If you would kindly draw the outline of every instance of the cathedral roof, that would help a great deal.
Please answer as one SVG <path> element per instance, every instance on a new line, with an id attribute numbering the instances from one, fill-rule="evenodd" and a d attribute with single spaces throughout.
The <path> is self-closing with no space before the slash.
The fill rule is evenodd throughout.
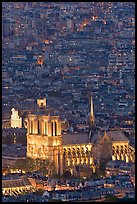
<path id="1" fill-rule="evenodd" d="M 111 142 L 118 142 L 116 141 L 120 142 L 118 141 L 124 141 L 128 142 L 128 140 L 126 136 L 120 131 L 108 131 L 110 132 L 106 132 L 106 133 L 110 139 L 111 140 L 113 141 Z M 99 139 L 98 134 L 99 133 L 95 133 L 91 139 L 91 143 L 98 143 L 98 137 Z M 100 132 L 100 139 L 104 136 L 104 132 Z"/>
<path id="2" fill-rule="evenodd" d="M 82 133 L 69 133 L 71 134 L 67 134 L 62 136 L 63 145 L 66 145 L 73 144 L 71 145 L 76 144 L 82 144 L 89 143 L 89 138 L 88 134 Z"/>
<path id="3" fill-rule="evenodd" d="M 64 135 L 62 137 L 63 143 L 63 145 L 76 144 L 80 144 L 89 143 L 89 135 L 84 133 L 72 133 Z M 110 131 L 112 132 L 108 131 L 110 132 L 106 132 L 107 135 L 110 140 L 112 140 L 112 142 L 123 141 L 128 142 L 128 139 L 127 138 L 122 132 L 118 131 Z M 104 132 L 100 132 L 100 137 L 99 136 L 98 138 L 98 133 L 95 133 L 91 139 L 91 143 L 93 143 L 94 144 L 99 142 L 98 140 L 103 138 L 104 134 Z"/>

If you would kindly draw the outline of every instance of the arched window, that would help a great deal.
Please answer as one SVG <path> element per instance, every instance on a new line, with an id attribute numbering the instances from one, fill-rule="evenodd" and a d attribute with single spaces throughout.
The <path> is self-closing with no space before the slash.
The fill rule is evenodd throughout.
<path id="1" fill-rule="evenodd" d="M 39 148 L 38 151 L 38 156 L 41 156 L 42 150 L 41 152 L 41 148 Z"/>
<path id="2" fill-rule="evenodd" d="M 40 121 L 38 119 L 38 134 L 40 134 Z"/>
<path id="3" fill-rule="evenodd" d="M 82 146 L 81 151 L 81 155 L 84 156 L 85 156 L 84 149 Z"/>
<path id="4" fill-rule="evenodd" d="M 69 147 L 68 152 L 68 157 L 71 157 L 71 149 Z"/>
<path id="5" fill-rule="evenodd" d="M 47 123 L 45 121 L 44 126 L 44 135 L 47 135 Z"/>
<path id="6" fill-rule="evenodd" d="M 51 122 L 52 135 L 53 137 L 54 133 L 54 122 Z"/>
<path id="7" fill-rule="evenodd" d="M 74 148 L 73 147 L 72 153 L 74 158 L 76 156 L 76 152 Z"/>
<path id="8" fill-rule="evenodd" d="M 80 156 L 80 150 L 81 149 L 77 148 L 77 155 Z"/>
<path id="9" fill-rule="evenodd" d="M 63 154 L 64 157 L 66 157 L 66 149 L 64 149 Z"/>
<path id="10" fill-rule="evenodd" d="M 30 121 L 30 127 L 31 125 L 30 133 L 33 134 L 33 121 Z"/>
<path id="11" fill-rule="evenodd" d="M 55 136 L 57 136 L 57 122 L 55 122 Z"/>

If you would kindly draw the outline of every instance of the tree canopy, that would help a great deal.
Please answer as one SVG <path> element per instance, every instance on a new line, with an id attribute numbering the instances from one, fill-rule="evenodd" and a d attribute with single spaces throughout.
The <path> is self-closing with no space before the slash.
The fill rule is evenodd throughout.
<path id="1" fill-rule="evenodd" d="M 51 161 L 50 161 L 47 159 L 43 160 L 39 158 L 34 159 L 26 157 L 26 159 L 25 160 L 19 159 L 16 161 L 13 167 L 13 169 L 18 169 L 22 171 L 24 170 L 26 172 L 40 171 L 41 172 L 44 174 L 48 174 L 50 176 L 55 173 L 55 164 Z"/>

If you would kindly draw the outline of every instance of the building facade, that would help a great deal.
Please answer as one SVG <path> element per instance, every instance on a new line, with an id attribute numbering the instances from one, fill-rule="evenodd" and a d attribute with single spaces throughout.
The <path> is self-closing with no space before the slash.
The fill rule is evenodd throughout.
<path id="1" fill-rule="evenodd" d="M 62 162 L 63 154 L 62 144 L 61 129 L 61 121 L 59 117 L 57 116 L 53 116 L 41 114 L 36 115 L 34 114 L 30 114 L 28 118 L 27 135 L 27 156 L 31 158 L 50 159 L 48 160 L 53 161 L 56 167 L 56 173 L 58 174 L 62 174 L 63 172 L 63 166 Z"/>
<path id="2" fill-rule="evenodd" d="M 11 110 L 12 114 L 11 115 L 11 128 L 22 128 L 22 118 L 19 116 L 18 111 L 13 108 Z"/>
<path id="3" fill-rule="evenodd" d="M 28 193 L 36 191 L 35 190 L 35 189 L 28 178 L 24 176 L 25 177 L 9 180 L 2 180 L 2 194 L 5 196 L 16 196 L 23 193 L 24 192 Z"/>
<path id="4" fill-rule="evenodd" d="M 44 110 L 39 114 L 31 114 L 28 116 L 27 133 L 27 157 L 33 158 L 48 159 L 54 162 L 56 169 L 56 173 L 62 175 L 64 170 L 68 170 L 72 172 L 70 173 L 74 173 L 76 165 L 77 166 L 81 166 L 90 167 L 94 173 L 96 171 L 95 170 L 92 152 L 92 145 L 89 141 L 89 135 L 84 133 L 80 134 L 62 135 L 61 132 L 61 121 L 59 116 L 44 115 Z"/>
<path id="5" fill-rule="evenodd" d="M 107 131 L 102 132 L 98 131 L 98 133 L 95 133 L 92 138 L 91 141 L 91 142 L 93 146 L 93 150 L 94 160 L 95 158 L 98 162 L 103 159 L 110 158 L 113 160 L 111 161 L 119 160 L 127 162 L 127 163 L 130 162 L 134 163 L 135 161 L 135 148 L 132 147 L 129 143 L 129 141 L 125 135 L 120 131 L 111 131 L 105 132 Z"/>
<path id="6" fill-rule="evenodd" d="M 95 172 L 97 166 L 102 159 L 110 158 L 110 160 L 122 160 L 128 162 L 134 162 L 134 157 L 135 151 L 130 146 L 128 140 L 122 132 L 118 131 L 99 132 L 99 130 L 97 134 L 94 130 L 92 134 L 88 133 L 70 133 L 62 134 L 62 122 L 59 116 L 51 115 L 49 111 L 45 107 L 38 111 L 34 113 L 28 114 L 27 125 L 27 157 L 35 158 L 47 159 L 54 162 L 56 169 L 56 173 L 62 175 L 64 171 L 69 170 L 73 174 L 75 174 L 75 171 L 90 170 L 90 172 Z M 95 127 L 94 122 L 93 104 L 92 97 L 91 101 L 90 122 L 92 123 L 89 128 Z"/>

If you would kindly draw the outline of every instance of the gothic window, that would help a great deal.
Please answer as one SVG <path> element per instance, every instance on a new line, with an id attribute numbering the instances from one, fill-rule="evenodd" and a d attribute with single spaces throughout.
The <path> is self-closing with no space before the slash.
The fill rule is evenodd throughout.
<path id="1" fill-rule="evenodd" d="M 42 152 L 40 147 L 38 150 L 38 156 L 41 156 Z"/>
<path id="2" fill-rule="evenodd" d="M 119 153 L 119 146 L 116 146 L 116 153 Z"/>
<path id="3" fill-rule="evenodd" d="M 45 130 L 44 134 L 47 135 L 47 123 L 44 123 L 45 127 Z"/>
<path id="4" fill-rule="evenodd" d="M 63 156 L 65 159 L 66 157 L 66 149 L 64 149 Z"/>
<path id="5" fill-rule="evenodd" d="M 38 134 L 40 134 L 40 121 L 38 119 Z"/>
<path id="6" fill-rule="evenodd" d="M 55 122 L 55 136 L 57 136 L 57 122 Z"/>
<path id="7" fill-rule="evenodd" d="M 80 156 L 80 150 L 81 149 L 77 148 L 77 155 Z"/>
<path id="8" fill-rule="evenodd" d="M 63 154 L 63 158 L 65 162 L 67 155 L 66 149 L 64 149 Z"/>
<path id="9" fill-rule="evenodd" d="M 75 158 L 76 154 L 76 153 L 74 147 L 72 153 Z"/>
<path id="10" fill-rule="evenodd" d="M 72 156 L 71 155 L 71 151 L 72 150 L 68 149 L 68 157 Z"/>
<path id="11" fill-rule="evenodd" d="M 51 123 L 52 127 L 52 137 L 54 135 L 54 131 L 53 133 L 54 127 L 54 123 L 53 122 Z"/>
<path id="12" fill-rule="evenodd" d="M 33 134 L 33 121 L 30 121 L 31 129 L 30 131 L 32 131 L 29 133 Z"/>
<path id="13" fill-rule="evenodd" d="M 112 149 L 115 150 L 115 148 L 116 147 L 112 146 Z"/>
<path id="14" fill-rule="evenodd" d="M 81 148 L 81 152 L 82 156 L 85 156 L 84 152 L 84 148 Z"/>
<path id="15" fill-rule="evenodd" d="M 123 155 L 123 146 L 121 146 L 121 152 Z"/>

